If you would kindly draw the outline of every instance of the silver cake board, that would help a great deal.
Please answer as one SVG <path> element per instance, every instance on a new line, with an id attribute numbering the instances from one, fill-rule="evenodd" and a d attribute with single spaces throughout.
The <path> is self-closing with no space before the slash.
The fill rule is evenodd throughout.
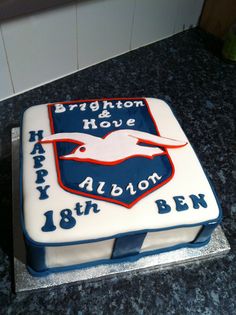
<path id="1" fill-rule="evenodd" d="M 150 256 L 144 257 L 134 262 L 107 264 L 65 272 L 51 274 L 44 277 L 34 277 L 29 274 L 26 268 L 25 261 L 25 247 L 20 222 L 20 211 L 19 207 L 20 203 L 19 186 L 19 159 L 20 133 L 19 128 L 12 128 L 12 169 L 13 211 L 13 239 L 14 269 L 15 292 L 19 292 L 46 288 L 69 283 L 88 280 L 92 280 L 133 271 L 154 271 L 163 270 L 163 268 L 171 268 L 177 265 L 198 261 L 201 259 L 211 259 L 228 253 L 231 248 L 220 226 L 216 228 L 212 235 L 211 241 L 205 246 L 198 248 L 185 248 Z"/>

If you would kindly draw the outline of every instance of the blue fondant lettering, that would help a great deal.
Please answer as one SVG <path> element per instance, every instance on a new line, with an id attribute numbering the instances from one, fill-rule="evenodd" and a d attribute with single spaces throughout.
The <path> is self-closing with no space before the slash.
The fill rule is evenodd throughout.
<path id="1" fill-rule="evenodd" d="M 36 189 L 40 192 L 40 196 L 39 199 L 42 200 L 49 198 L 48 193 L 47 195 L 47 191 L 50 186 L 51 185 L 47 185 L 43 187 L 41 186 L 36 187 Z"/>
<path id="2" fill-rule="evenodd" d="M 44 169 L 41 169 L 36 171 L 37 177 L 35 182 L 38 184 L 44 183 L 45 181 L 44 177 L 48 175 L 48 171 Z"/>
<path id="3" fill-rule="evenodd" d="M 200 207 L 199 204 L 204 208 L 207 208 L 207 204 L 205 200 L 204 199 L 205 195 L 203 194 L 199 194 L 198 196 L 191 194 L 193 195 L 188 196 L 191 198 L 193 204 L 193 208 L 196 209 L 198 209 Z"/>
<path id="4" fill-rule="evenodd" d="M 96 213 L 100 212 L 100 209 L 98 209 L 98 205 L 95 203 L 90 202 L 92 201 L 86 201 L 85 204 L 86 202 L 85 212 L 84 210 L 84 215 L 88 215 L 91 209 L 93 209 L 93 212 Z"/>
<path id="5" fill-rule="evenodd" d="M 73 210 L 76 210 L 76 214 L 79 216 L 83 215 L 84 213 L 85 212 L 81 211 L 82 205 L 80 203 L 76 203 L 75 209 Z"/>
<path id="6" fill-rule="evenodd" d="M 73 228 L 76 224 L 76 220 L 73 215 L 72 211 L 69 209 L 64 209 L 60 211 L 60 215 L 61 219 L 59 225 L 62 229 L 69 229 Z M 84 215 L 88 215 L 91 211 L 96 214 L 100 212 L 100 209 L 98 209 L 98 205 L 95 203 L 90 202 L 92 201 L 86 201 L 84 205 L 79 204 L 81 203 L 76 203 L 74 210 L 76 210 L 76 214 L 79 216 Z M 53 216 L 53 211 L 51 210 L 46 212 L 45 211 L 44 215 L 46 219 L 44 226 L 40 229 L 45 232 L 48 232 L 56 230 L 56 226 L 54 225 Z M 40 192 L 40 199 L 44 199 L 48 198 L 47 193 L 47 189 L 51 186 L 47 185 L 44 187 L 37 187 L 37 188 Z M 84 212 L 80 209 L 84 206 L 85 209 Z"/>
<path id="7" fill-rule="evenodd" d="M 45 151 L 40 143 L 35 143 L 34 147 L 31 153 L 31 155 L 37 154 L 35 153 L 41 154 L 45 153 Z"/>
<path id="8" fill-rule="evenodd" d="M 53 222 L 53 211 L 51 210 L 46 212 L 45 211 L 44 215 L 46 218 L 46 219 L 44 226 L 40 229 L 44 232 L 50 232 L 56 230 L 56 227 Z"/>
<path id="9" fill-rule="evenodd" d="M 160 214 L 164 214 L 169 212 L 171 211 L 171 207 L 168 205 L 166 201 L 162 199 L 159 199 L 155 201 L 157 205 L 158 209 L 158 211 Z"/>
<path id="10" fill-rule="evenodd" d="M 189 208 L 187 204 L 185 203 L 184 202 L 185 198 L 182 196 L 174 196 L 173 198 L 175 202 L 176 206 L 176 210 L 179 211 L 183 211 L 188 209 Z"/>
<path id="11" fill-rule="evenodd" d="M 37 131 L 29 131 L 30 135 L 30 137 L 29 142 L 33 142 L 41 140 L 43 137 L 43 130 L 39 130 Z"/>
<path id="12" fill-rule="evenodd" d="M 42 143 L 36 142 L 33 147 L 33 149 L 30 154 L 33 155 L 38 154 L 40 155 L 33 156 L 34 164 L 34 169 L 39 169 L 36 172 L 36 179 L 35 183 L 38 184 L 44 183 L 45 181 L 44 177 L 48 175 L 48 171 L 44 169 L 40 169 L 39 168 L 43 167 L 43 163 L 42 162 L 46 159 L 44 155 L 45 151 L 41 144 Z M 40 130 L 36 131 L 29 131 L 30 137 L 29 142 L 33 142 L 42 140 L 43 138 L 43 130 Z M 47 191 L 50 186 L 48 185 L 47 185 L 43 187 L 41 186 L 36 187 L 40 194 L 39 199 L 42 200 L 49 198 Z M 51 222 L 53 213 L 51 210 L 45 213 L 46 218 L 46 222 L 44 227 L 41 229 L 47 229 L 47 222 Z"/>
<path id="13" fill-rule="evenodd" d="M 76 221 L 72 215 L 72 211 L 69 209 L 65 209 L 61 211 L 60 214 L 61 215 L 60 226 L 63 229 L 70 229 L 74 227 L 76 223 Z"/>
<path id="14" fill-rule="evenodd" d="M 43 166 L 43 164 L 41 162 L 45 160 L 45 157 L 42 155 L 37 155 L 39 156 L 35 156 L 33 157 L 34 161 L 34 168 L 39 168 Z"/>

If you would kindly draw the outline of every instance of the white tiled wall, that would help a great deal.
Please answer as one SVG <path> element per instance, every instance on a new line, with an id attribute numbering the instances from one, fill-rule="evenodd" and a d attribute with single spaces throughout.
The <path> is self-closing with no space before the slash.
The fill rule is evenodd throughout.
<path id="1" fill-rule="evenodd" d="M 8 96 L 12 94 L 13 93 L 13 89 L 10 77 L 10 74 L 7 62 L 7 60 L 5 52 L 4 45 L 1 33 L 0 31 L 0 98 L 3 98 Z"/>
<path id="2" fill-rule="evenodd" d="M 135 0 L 94 0 L 90 1 L 86 1 L 78 2 L 77 12 L 78 34 L 78 47 L 79 69 L 84 68 L 110 58 L 113 56 L 119 55 L 130 50 L 130 41 Z"/>
<path id="3" fill-rule="evenodd" d="M 67 5 L 5 21 L 0 25 L 2 32 L 2 38 L 0 32 L 0 99 L 4 98 L 60 77 L 136 48 L 172 35 L 197 24 L 204 0 L 77 0 Z"/>
<path id="4" fill-rule="evenodd" d="M 9 65 L 15 90 L 17 92 L 33 87 L 41 83 L 63 75 L 77 69 L 76 26 L 76 7 L 74 3 L 69 5 L 63 6 L 56 9 L 44 11 L 36 14 L 26 16 L 8 21 L 2 24 L 2 32 L 8 57 Z"/>
<path id="5" fill-rule="evenodd" d="M 131 48 L 134 49 L 148 44 L 160 39 L 165 38 L 172 35 L 174 31 L 174 27 L 175 23 L 177 8 L 178 1 L 174 0 L 136 0 L 136 6 L 135 10 L 133 30 Z"/>
<path id="6" fill-rule="evenodd" d="M 175 26 L 174 33 L 177 33 L 195 26 L 198 24 L 198 20 L 203 6 L 204 0 L 177 0 L 178 4 L 177 11 Z"/>

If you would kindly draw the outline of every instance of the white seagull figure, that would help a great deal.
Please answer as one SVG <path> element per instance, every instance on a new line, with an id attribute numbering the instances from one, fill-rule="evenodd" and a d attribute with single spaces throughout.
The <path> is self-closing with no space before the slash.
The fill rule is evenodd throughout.
<path id="1" fill-rule="evenodd" d="M 70 154 L 59 157 L 60 159 L 81 161 L 107 165 L 114 165 L 122 162 L 127 159 L 140 156 L 151 159 L 153 156 L 165 154 L 165 151 L 159 147 L 170 148 L 177 148 L 185 146 L 187 143 L 182 141 L 166 138 L 140 131 L 129 129 L 121 129 L 109 133 L 102 138 L 87 134 L 74 132 L 70 133 L 57 133 L 43 138 L 40 142 L 42 143 L 71 142 L 79 145 Z M 138 145 L 141 143 L 154 146 L 150 146 Z"/>

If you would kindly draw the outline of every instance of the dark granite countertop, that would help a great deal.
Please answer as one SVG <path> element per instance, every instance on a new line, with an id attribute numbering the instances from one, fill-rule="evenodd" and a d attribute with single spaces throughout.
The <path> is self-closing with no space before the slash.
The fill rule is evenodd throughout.
<path id="1" fill-rule="evenodd" d="M 235 157 L 235 115 L 234 104 L 236 100 L 236 66 L 222 60 L 218 53 L 219 43 L 212 37 L 197 29 L 193 29 L 97 65 L 10 99 L 0 102 L 1 117 L 0 122 L 0 129 L 2 156 L 0 163 L 1 203 L 0 238 L 0 314 L 175 314 L 236 314 L 236 210 L 235 187 L 236 172 Z M 13 126 L 18 126 L 21 112 L 30 105 L 67 100 L 118 97 L 134 97 L 136 96 L 158 97 L 168 102 L 174 110 L 179 121 L 194 147 L 206 171 L 214 184 L 223 208 L 224 217 L 222 227 L 230 243 L 232 250 L 227 256 L 209 261 L 203 261 L 160 271 L 151 271 L 133 272 L 111 278 L 68 285 L 37 291 L 14 294 L 12 290 L 12 274 L 11 185 L 10 130 Z"/>

